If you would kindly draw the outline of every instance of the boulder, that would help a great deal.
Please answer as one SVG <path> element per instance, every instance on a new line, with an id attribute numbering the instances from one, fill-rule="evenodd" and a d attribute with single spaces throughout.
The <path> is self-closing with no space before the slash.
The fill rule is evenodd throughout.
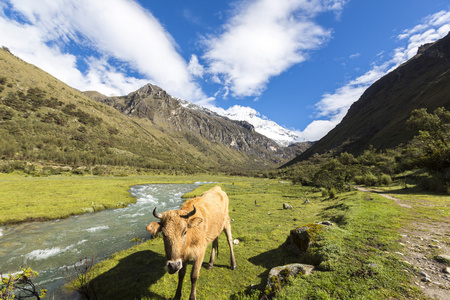
<path id="1" fill-rule="evenodd" d="M 267 294 L 272 293 L 280 289 L 283 283 L 285 283 L 288 277 L 294 277 L 298 275 L 308 275 L 312 273 L 314 266 L 305 264 L 295 263 L 293 264 L 285 265 L 272 268 L 269 273 L 266 288 Z"/>
<path id="2" fill-rule="evenodd" d="M 437 255 L 434 257 L 436 261 L 449 265 L 450 265 L 450 255 L 442 254 L 438 255 Z"/>
<path id="3" fill-rule="evenodd" d="M 311 243 L 314 239 L 317 234 L 322 230 L 327 227 L 326 225 L 310 223 L 300 227 L 291 230 L 289 235 L 284 244 L 288 251 L 292 252 L 297 255 L 304 254 L 308 249 Z"/>
<path id="4" fill-rule="evenodd" d="M 286 203 L 283 203 L 283 209 L 293 209 L 293 206 L 290 205 Z"/>

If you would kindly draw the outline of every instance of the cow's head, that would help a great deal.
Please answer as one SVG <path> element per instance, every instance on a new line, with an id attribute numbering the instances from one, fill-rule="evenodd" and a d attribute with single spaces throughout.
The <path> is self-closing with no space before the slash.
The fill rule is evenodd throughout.
<path id="1" fill-rule="evenodd" d="M 194 217 L 196 210 L 195 206 L 193 206 L 193 210 L 189 212 L 182 210 L 172 210 L 161 214 L 156 212 L 156 206 L 152 213 L 160 222 L 153 222 L 148 225 L 146 229 L 154 236 L 159 232 L 162 232 L 164 242 L 167 261 L 166 267 L 169 273 L 173 274 L 179 271 L 183 267 L 184 259 L 184 255 L 186 248 L 187 240 L 190 238 L 189 233 L 189 229 L 197 226 L 204 220 L 199 217 Z"/>

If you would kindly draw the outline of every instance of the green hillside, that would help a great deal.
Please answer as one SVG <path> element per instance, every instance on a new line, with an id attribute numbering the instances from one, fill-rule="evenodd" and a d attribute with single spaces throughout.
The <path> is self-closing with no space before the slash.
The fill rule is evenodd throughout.
<path id="1" fill-rule="evenodd" d="M 361 154 L 372 145 L 376 149 L 385 149 L 392 148 L 410 141 L 417 132 L 408 127 L 406 122 L 414 109 L 427 108 L 430 113 L 440 106 L 450 110 L 450 34 L 433 44 L 424 45 L 419 49 L 418 54 L 376 82 L 365 91 L 358 101 L 351 106 L 347 114 L 341 122 L 323 138 L 287 165 L 306 159 L 317 153 L 321 154 L 331 150 L 338 152 L 346 152 L 356 155 Z"/>
<path id="2" fill-rule="evenodd" d="M 19 167 L 28 171 L 43 167 L 51 168 L 55 172 L 55 167 L 68 167 L 79 172 L 104 173 L 113 168 L 137 170 L 174 170 L 178 172 L 233 171 L 270 168 L 275 166 L 274 160 L 244 153 L 217 143 L 213 143 L 201 137 L 192 137 L 180 131 L 167 133 L 164 128 L 158 127 L 148 119 L 125 115 L 113 108 L 89 97 L 63 83 L 40 69 L 16 57 L 5 48 L 0 50 L 0 137 L 0 167 L 4 171 Z M 29 163 L 20 166 L 19 162 Z"/>

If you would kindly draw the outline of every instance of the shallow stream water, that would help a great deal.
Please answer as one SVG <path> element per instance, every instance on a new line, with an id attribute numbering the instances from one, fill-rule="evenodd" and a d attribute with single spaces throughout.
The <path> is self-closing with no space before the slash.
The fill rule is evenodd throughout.
<path id="1" fill-rule="evenodd" d="M 83 258 L 94 258 L 96 263 L 102 261 L 112 254 L 121 250 L 126 249 L 134 245 L 133 238 L 149 238 L 150 234 L 145 230 L 147 224 L 155 220 L 152 214 L 154 207 L 158 206 L 158 212 L 174 209 L 179 207 L 183 201 L 181 196 L 197 187 L 199 183 L 194 184 L 155 184 L 134 186 L 128 191 L 137 199 L 136 203 L 130 205 L 125 208 L 108 210 L 71 217 L 66 219 L 43 222 L 36 222 L 4 227 L 0 227 L 0 272 L 8 274 L 20 271 L 20 266 L 29 267 L 38 272 L 40 276 L 33 282 L 49 290 L 46 299 L 51 299 L 66 282 L 65 273 L 65 266 L 72 266 Z"/>

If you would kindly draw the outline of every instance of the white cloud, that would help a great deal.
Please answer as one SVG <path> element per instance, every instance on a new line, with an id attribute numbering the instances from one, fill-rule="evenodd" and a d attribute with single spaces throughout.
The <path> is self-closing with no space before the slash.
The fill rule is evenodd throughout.
<path id="1" fill-rule="evenodd" d="M 237 97 L 248 96 L 259 96 L 265 89 L 271 77 L 278 75 L 292 66 L 307 59 L 308 51 L 317 48 L 330 37 L 330 31 L 325 29 L 313 22 L 313 17 L 319 13 L 328 10 L 339 11 L 345 1 L 324 1 L 280 0 L 276 1 L 266 0 L 254 0 L 252 1 L 243 1 L 237 8 L 237 12 L 223 27 L 223 33 L 217 36 L 211 36 L 205 39 L 206 51 L 202 58 L 207 61 L 207 72 L 216 77 L 220 77 L 223 84 L 230 89 L 232 95 Z"/>
<path id="2" fill-rule="evenodd" d="M 0 7 L 0 34 L 2 41 L 11 51 L 25 60 L 42 68 L 70 85 L 80 89 L 95 89 L 101 92 L 125 94 L 142 86 L 142 79 L 122 77 L 116 67 L 121 64 L 142 74 L 146 80 L 163 87 L 172 95 L 186 99 L 195 100 L 207 98 L 189 72 L 187 64 L 177 51 L 177 46 L 173 39 L 150 12 L 146 11 L 133 0 L 98 0 L 94 1 L 84 0 L 7 0 L 16 17 L 8 17 L 3 11 L 7 6 Z M 78 70 L 76 53 L 67 55 L 67 48 L 74 45 L 90 52 L 95 51 L 97 55 L 91 55 L 87 77 Z M 23 18 L 26 22 L 18 22 L 14 18 Z"/>
<path id="3" fill-rule="evenodd" d="M 339 88 L 333 93 L 325 93 L 322 98 L 315 106 L 317 113 L 316 117 L 323 117 L 327 120 L 315 120 L 308 125 L 304 131 L 297 132 L 301 140 L 318 140 L 324 136 L 340 122 L 346 114 L 351 105 L 358 100 L 365 90 L 372 84 L 383 76 L 414 56 L 417 52 L 419 46 L 438 40 L 448 34 L 450 30 L 450 12 L 442 11 L 424 18 L 423 23 L 402 32 L 397 38 L 400 41 L 405 41 L 406 45 L 394 49 L 390 59 L 378 65 L 373 65 L 372 69 L 361 76 L 351 81 Z"/>
<path id="4" fill-rule="evenodd" d="M 202 65 L 199 63 L 198 58 L 196 55 L 192 55 L 188 65 L 188 71 L 194 76 L 202 78 L 204 73 L 204 69 Z"/>

